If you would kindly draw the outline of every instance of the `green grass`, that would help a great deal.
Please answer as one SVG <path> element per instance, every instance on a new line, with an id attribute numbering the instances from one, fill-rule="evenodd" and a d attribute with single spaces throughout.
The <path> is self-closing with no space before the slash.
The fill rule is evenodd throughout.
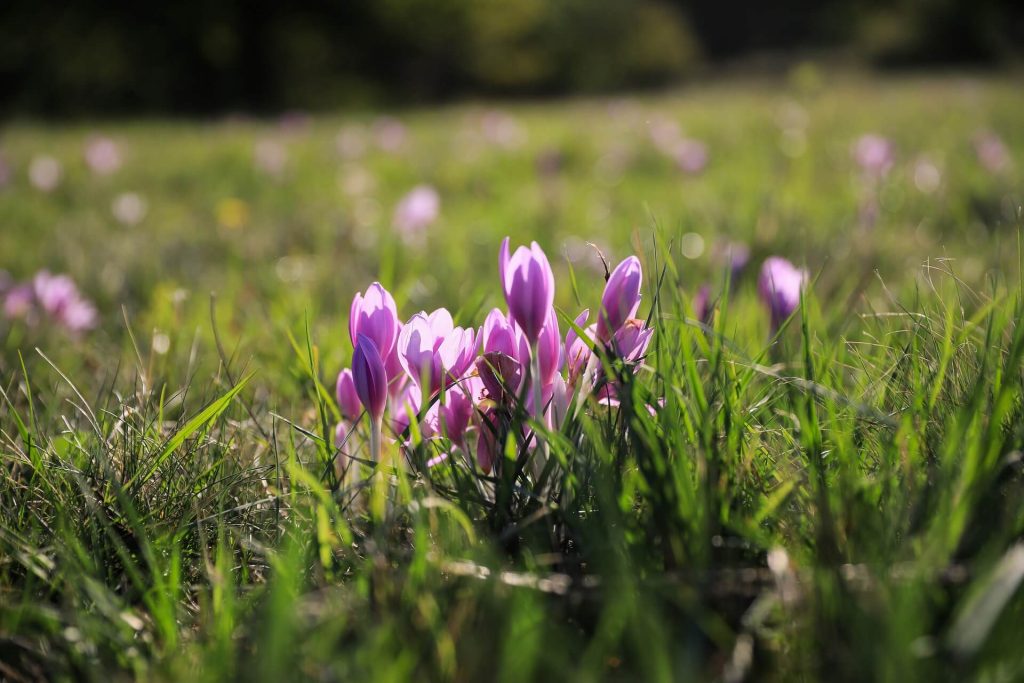
<path id="1" fill-rule="evenodd" d="M 0 148 L 17 173 L 0 195 L 0 265 L 20 279 L 43 267 L 72 274 L 101 310 L 101 326 L 77 340 L 45 326 L 0 323 L 0 679 L 476 680 L 1020 680 L 1024 673 L 1019 634 L 1024 612 L 1024 469 L 1024 300 L 1020 242 L 1024 157 L 1024 93 L 1018 81 L 960 78 L 878 81 L 846 77 L 813 91 L 778 82 L 706 87 L 673 95 L 507 106 L 527 137 L 521 146 L 504 150 L 480 139 L 478 106 L 401 113 L 410 133 L 403 152 L 340 160 L 333 141 L 342 125 L 367 124 L 373 117 L 319 117 L 297 133 L 264 121 L 8 125 Z M 392 445 L 355 490 L 340 483 L 333 466 L 333 379 L 351 356 L 346 314 L 353 294 L 378 278 L 396 295 L 402 317 L 444 305 L 464 324 L 479 325 L 491 305 L 502 305 L 496 253 L 503 236 L 542 242 L 556 271 L 558 308 L 569 318 L 599 302 L 603 273 L 585 242 L 597 243 L 612 262 L 637 252 L 645 266 L 645 304 L 656 333 L 645 367 L 626 382 L 620 410 L 592 406 L 545 439 L 552 456 L 545 486 L 508 465 L 492 481 L 454 461 L 426 468 L 434 443 L 418 444 L 401 465 Z M 755 291 L 756 268 L 771 253 L 807 265 L 814 279 L 803 310 L 773 339 Z M 895 140 L 898 163 L 879 187 L 878 221 L 868 228 L 857 216 L 868 190 L 850 158 L 850 144 L 872 130 Z M 422 246 L 404 246 L 389 228 L 394 202 L 421 181 L 439 188 L 443 212 Z M 651 144 L 647 123 L 665 118 L 707 143 L 712 160 L 703 175 L 685 176 Z M 121 143 L 126 165 L 109 178 L 91 176 L 80 157 L 84 141 L 97 130 Z M 984 128 L 1000 133 L 1017 165 L 1004 175 L 989 175 L 975 160 L 971 137 Z M 46 152 L 63 161 L 66 177 L 52 195 L 31 189 L 24 173 L 31 156 Z M 752 246 L 751 267 L 727 289 L 715 246 L 733 239 Z M 280 179 L 253 168 L 253 145 L 270 137 L 286 144 L 290 159 Z M 110 202 L 125 190 L 145 196 L 149 215 L 131 228 L 112 219 Z M 692 321 L 691 298 L 706 280 L 720 300 L 710 329 Z M 934 192 L 920 192 L 912 176 L 920 158 L 942 172 Z M 805 119 L 802 154 L 785 154 L 782 129 Z M 562 168 L 550 178 L 538 172 L 538 157 L 558 152 Z M 245 205 L 240 226 L 225 218 L 227 198 Z M 496 486 L 496 500 L 480 494 L 485 480 Z M 354 194 L 356 173 L 373 180 Z"/>

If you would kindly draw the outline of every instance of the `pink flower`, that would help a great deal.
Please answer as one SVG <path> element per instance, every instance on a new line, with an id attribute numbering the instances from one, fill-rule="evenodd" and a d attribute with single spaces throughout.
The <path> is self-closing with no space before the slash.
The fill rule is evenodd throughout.
<path id="1" fill-rule="evenodd" d="M 373 123 L 373 133 L 379 148 L 388 152 L 396 152 L 404 145 L 407 135 L 405 126 L 396 118 L 388 116 L 381 116 Z"/>
<path id="2" fill-rule="evenodd" d="M 393 225 L 402 236 L 409 239 L 418 239 L 426 228 L 436 221 L 440 214 L 440 196 L 434 188 L 428 185 L 418 185 L 400 200 L 395 209 L 393 220 Z"/>
<path id="3" fill-rule="evenodd" d="M 357 391 L 355 385 L 352 371 L 349 369 L 344 369 L 339 374 L 336 384 L 336 397 L 343 417 L 350 421 L 356 421 L 362 413 L 362 405 Z"/>
<path id="4" fill-rule="evenodd" d="M 710 306 L 710 288 L 707 284 L 703 284 L 699 289 L 693 300 L 692 306 L 694 315 L 696 319 L 703 323 L 709 324 L 713 310 Z"/>
<path id="5" fill-rule="evenodd" d="M 374 282 L 364 293 L 357 293 L 353 299 L 350 310 L 349 324 L 350 338 L 355 346 L 358 335 L 365 335 L 373 342 L 382 358 L 386 359 L 394 349 L 400 326 L 395 303 L 391 294 L 378 282 Z"/>
<path id="6" fill-rule="evenodd" d="M 422 401 L 420 388 L 416 384 L 408 383 L 397 394 L 391 403 L 390 420 L 390 426 L 395 435 L 402 435 L 409 427 L 411 422 L 419 413 Z"/>
<path id="7" fill-rule="evenodd" d="M 765 260 L 761 270 L 758 282 L 758 290 L 760 298 L 769 311 L 772 329 L 777 330 L 785 320 L 791 316 L 799 306 L 808 276 L 805 270 L 796 268 L 792 263 L 782 257 L 772 256 Z"/>
<path id="8" fill-rule="evenodd" d="M 125 225 L 136 225 L 147 215 L 148 207 L 146 200 L 138 194 L 133 192 L 125 192 L 117 196 L 112 203 L 111 208 L 114 217 L 121 223 Z"/>
<path id="9" fill-rule="evenodd" d="M 555 287 L 554 277 L 546 255 L 536 242 L 531 243 L 531 247 L 520 247 L 509 257 L 509 238 L 506 237 L 502 244 L 499 259 L 499 270 L 505 296 L 511 316 L 523 331 L 531 346 L 535 345 L 553 304 Z"/>
<path id="10" fill-rule="evenodd" d="M 403 326 L 398 342 L 399 360 L 409 377 L 418 385 L 421 381 L 430 394 L 441 390 L 442 384 L 449 385 L 463 376 L 475 357 L 477 345 L 474 330 L 455 327 L 450 313 L 442 308 L 428 315 L 424 312 L 417 313 Z"/>
<path id="11" fill-rule="evenodd" d="M 474 395 L 479 393 L 481 386 L 479 379 L 468 377 L 453 385 L 445 394 L 444 400 L 439 409 L 440 423 L 438 427 L 438 431 L 449 438 L 454 444 L 461 448 L 465 448 L 464 437 L 476 411 Z"/>
<path id="12" fill-rule="evenodd" d="M 574 321 L 576 327 L 584 330 L 586 336 L 580 337 L 572 327 L 567 331 L 564 348 L 569 381 L 569 385 L 574 385 L 585 369 L 593 352 L 594 339 L 596 338 L 596 324 L 585 328 L 589 315 L 589 309 L 582 312 Z"/>
<path id="13" fill-rule="evenodd" d="M 484 354 L 475 362 L 483 386 L 489 396 L 495 401 L 506 403 L 511 396 L 518 393 L 523 375 L 523 359 L 529 360 L 529 348 L 521 331 L 497 308 L 490 311 L 484 323 L 481 333 Z"/>
<path id="14" fill-rule="evenodd" d="M 560 333 L 556 314 L 554 308 L 550 309 L 538 339 L 537 348 L 539 363 L 541 387 L 548 387 L 556 374 L 560 371 L 563 360 Z"/>
<path id="15" fill-rule="evenodd" d="M 73 280 L 65 275 L 52 275 L 46 271 L 39 271 L 33 280 L 34 297 L 42 312 L 57 322 L 70 332 L 77 333 L 93 328 L 97 322 L 97 312 L 94 306 L 81 296 Z"/>
<path id="16" fill-rule="evenodd" d="M 867 176 L 875 178 L 881 178 L 888 174 L 895 162 L 895 147 L 890 140 L 877 134 L 865 134 L 859 138 L 854 147 L 853 155 L 856 162 Z"/>
<path id="17" fill-rule="evenodd" d="M 499 444 L 497 436 L 498 422 L 496 412 L 492 410 L 482 414 L 476 447 L 477 460 L 484 474 L 489 474 L 500 458 L 502 445 Z"/>
<path id="18" fill-rule="evenodd" d="M 700 174 L 707 166 L 709 159 L 708 147 L 703 143 L 697 140 L 687 138 L 678 142 L 675 146 L 673 154 L 678 168 L 685 173 L 692 175 Z"/>
<path id="19" fill-rule="evenodd" d="M 601 310 L 597 323 L 597 335 L 600 340 L 607 341 L 626 320 L 634 316 L 639 305 L 641 296 L 642 276 L 641 264 L 636 256 L 631 256 L 619 264 L 611 274 L 606 284 L 602 298 Z"/>
<path id="20" fill-rule="evenodd" d="M 37 156 L 31 160 L 29 168 L 29 178 L 31 183 L 35 188 L 44 192 L 50 192 L 56 189 L 60 184 L 63 174 L 63 168 L 59 161 L 50 156 Z"/>
<path id="21" fill-rule="evenodd" d="M 117 144 L 109 138 L 104 136 L 98 136 L 90 139 L 85 147 L 85 162 L 92 172 L 98 175 L 108 175 L 118 170 L 122 164 L 122 157 Z"/>
<path id="22" fill-rule="evenodd" d="M 24 283 L 13 287 L 6 292 L 4 298 L 4 313 L 7 318 L 12 319 L 29 317 L 33 310 L 35 302 L 35 297 L 34 290 L 31 284 Z"/>
<path id="23" fill-rule="evenodd" d="M 644 321 L 637 319 L 630 319 L 616 332 L 611 342 L 611 347 L 617 356 L 627 362 L 635 362 L 641 359 L 647 349 L 653 334 L 653 328 L 646 327 Z"/>
<path id="24" fill-rule="evenodd" d="M 1012 165 L 1010 154 L 1006 146 L 999 136 L 989 130 L 974 136 L 974 149 L 979 162 L 989 173 L 998 174 L 1007 171 Z"/>
<path id="25" fill-rule="evenodd" d="M 384 413 L 388 395 L 387 389 L 388 385 L 384 365 L 377 348 L 373 341 L 363 334 L 359 334 L 356 341 L 355 350 L 352 361 L 352 372 L 355 389 L 360 401 L 373 421 L 379 423 Z"/>
<path id="26" fill-rule="evenodd" d="M 351 434 L 350 428 L 343 420 L 336 425 L 334 441 L 335 448 L 338 449 L 338 459 L 336 463 L 336 467 L 340 468 L 351 455 L 351 445 L 349 441 Z"/>

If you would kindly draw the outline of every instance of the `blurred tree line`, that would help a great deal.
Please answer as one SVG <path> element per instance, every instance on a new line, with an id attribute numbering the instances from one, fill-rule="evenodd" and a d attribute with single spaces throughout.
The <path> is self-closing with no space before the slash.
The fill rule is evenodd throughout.
<path id="1" fill-rule="evenodd" d="M 767 52 L 819 51 L 837 47 L 880 64 L 999 63 L 1018 58 L 1024 41 L 1024 3 L 1014 0 L 779 0 L 768 4 L 754 0 L 289 0 L 178 0 L 174 3 L 89 0 L 56 3 L 37 0 L 3 0 L 0 11 L 0 112 L 52 115 L 133 112 L 195 113 L 241 109 L 258 111 L 435 100 L 467 93 L 489 95 L 537 95 L 655 85 L 686 76 L 701 63 L 715 63 Z"/>

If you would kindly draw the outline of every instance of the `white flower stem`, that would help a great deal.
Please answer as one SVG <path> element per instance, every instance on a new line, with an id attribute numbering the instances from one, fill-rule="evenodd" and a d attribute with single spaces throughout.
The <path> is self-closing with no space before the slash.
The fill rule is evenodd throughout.
<path id="1" fill-rule="evenodd" d="M 543 390 L 541 377 L 538 345 L 534 343 L 531 361 L 531 370 L 533 390 L 534 416 L 539 426 L 544 424 Z M 534 428 L 534 436 L 537 442 L 537 447 L 531 460 L 531 470 L 535 480 L 540 476 L 548 459 L 548 445 L 546 440 L 542 440 L 538 431 Z"/>
<path id="2" fill-rule="evenodd" d="M 371 459 L 375 462 L 379 462 L 381 453 L 382 422 L 383 416 L 375 418 L 371 416 L 370 450 Z"/>

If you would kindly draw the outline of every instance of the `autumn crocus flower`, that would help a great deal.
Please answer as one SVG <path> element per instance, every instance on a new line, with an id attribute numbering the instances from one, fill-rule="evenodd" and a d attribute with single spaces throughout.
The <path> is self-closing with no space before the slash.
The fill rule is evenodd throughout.
<path id="1" fill-rule="evenodd" d="M 891 141 L 881 135 L 870 133 L 860 137 L 854 146 L 853 155 L 856 162 L 867 176 L 874 178 L 882 178 L 889 172 L 895 162 L 895 147 Z"/>
<path id="2" fill-rule="evenodd" d="M 710 297 L 710 289 L 709 285 L 705 284 L 698 289 L 698 293 L 694 296 L 692 306 L 694 315 L 697 320 L 705 324 L 709 324 L 712 311 Z"/>
<path id="3" fill-rule="evenodd" d="M 476 362 L 479 377 L 488 395 L 495 401 L 505 402 L 518 392 L 523 375 L 523 360 L 529 358 L 529 351 L 524 335 L 505 314 L 496 308 L 489 312 L 481 331 L 483 354 Z"/>
<path id="4" fill-rule="evenodd" d="M 995 174 L 1007 171 L 1012 165 L 1012 161 L 1006 145 L 998 135 L 990 131 L 985 131 L 975 136 L 974 141 L 975 154 L 980 164 L 989 172 Z"/>
<path id="5" fill-rule="evenodd" d="M 50 156 L 37 156 L 32 159 L 29 166 L 29 178 L 31 183 L 35 188 L 45 192 L 50 192 L 56 189 L 60 184 L 63 174 L 63 168 L 60 162 L 56 159 Z"/>
<path id="6" fill-rule="evenodd" d="M 355 391 L 360 401 L 372 420 L 379 421 L 383 415 L 387 400 L 387 381 L 383 361 L 375 344 L 369 337 L 359 334 L 352 360 L 352 374 Z"/>
<path id="7" fill-rule="evenodd" d="M 477 439 L 476 450 L 477 461 L 484 474 L 489 474 L 500 457 L 500 447 L 497 434 L 498 426 L 498 419 L 495 410 L 489 410 L 481 415 L 481 422 Z"/>
<path id="8" fill-rule="evenodd" d="M 511 316 L 523 331 L 531 347 L 535 346 L 548 315 L 553 305 L 555 289 L 554 277 L 546 255 L 536 242 L 531 243 L 530 247 L 519 247 L 510 257 L 508 237 L 502 243 L 499 259 L 499 270 L 504 294 Z"/>
<path id="9" fill-rule="evenodd" d="M 384 363 L 374 342 L 367 335 L 359 334 L 356 341 L 352 362 L 352 374 L 356 392 L 371 421 L 371 456 L 378 461 L 380 454 L 380 442 L 382 421 L 388 397 L 388 384 Z"/>
<path id="10" fill-rule="evenodd" d="M 709 154 L 707 145 L 698 140 L 686 138 L 678 142 L 675 146 L 673 153 L 678 168 L 686 174 L 693 175 L 701 173 L 707 166 L 709 159 Z"/>
<path id="11" fill-rule="evenodd" d="M 629 319 L 616 332 L 611 342 L 611 346 L 616 355 L 624 361 L 632 363 L 640 360 L 645 353 L 650 342 L 654 329 L 646 326 L 643 320 L 635 319 Z"/>
<path id="12" fill-rule="evenodd" d="M 642 281 L 642 268 L 637 256 L 631 256 L 619 264 L 612 272 L 607 282 L 603 293 L 600 313 L 597 323 L 597 338 L 603 341 L 609 340 L 624 322 L 635 315 L 640 302 Z"/>
<path id="13" fill-rule="evenodd" d="M 419 414 L 422 400 L 420 388 L 416 384 L 408 383 L 398 393 L 392 392 L 393 399 L 390 405 L 390 427 L 395 435 L 401 435 L 408 429 L 413 419 Z"/>
<path id="14" fill-rule="evenodd" d="M 808 275 L 805 270 L 796 268 L 792 263 L 782 257 L 774 256 L 766 259 L 759 274 L 758 289 L 760 298 L 769 311 L 772 329 L 777 330 L 785 320 L 791 316 L 799 306 Z"/>
<path id="15" fill-rule="evenodd" d="M 538 357 L 539 377 L 542 387 L 548 387 L 561 368 L 563 358 L 559 327 L 556 313 L 552 307 L 549 311 L 537 343 L 536 352 Z"/>
<path id="16" fill-rule="evenodd" d="M 94 327 L 97 321 L 97 311 L 90 301 L 83 298 L 73 280 L 68 275 L 53 275 L 44 270 L 36 274 L 32 282 L 34 298 L 42 312 L 61 325 L 70 332 L 76 334 Z"/>
<path id="17" fill-rule="evenodd" d="M 438 427 L 439 432 L 448 438 L 456 445 L 461 448 L 465 448 L 464 437 L 476 411 L 474 397 L 478 394 L 481 384 L 479 378 L 467 377 L 451 387 L 445 394 L 444 401 L 440 404 L 438 413 L 440 420 Z"/>
<path id="18" fill-rule="evenodd" d="M 362 411 L 362 404 L 355 386 L 352 370 L 348 369 L 344 369 L 339 374 L 336 384 L 336 397 L 343 417 L 350 421 L 354 421 L 358 419 Z"/>
<path id="19" fill-rule="evenodd" d="M 428 185 L 419 185 L 413 189 L 400 200 L 395 209 L 393 219 L 394 226 L 400 235 L 409 240 L 419 240 L 424 230 L 437 220 L 440 214 L 441 200 L 437 190 Z"/>
<path id="20" fill-rule="evenodd" d="M 477 345 L 474 330 L 455 327 L 450 313 L 442 308 L 428 315 L 424 312 L 417 313 L 403 326 L 398 342 L 399 359 L 408 376 L 431 394 L 440 390 L 443 385 L 449 385 L 463 376 L 475 357 Z"/>
<path id="21" fill-rule="evenodd" d="M 86 146 L 84 155 L 86 163 L 92 172 L 98 175 L 108 175 L 118 170 L 122 163 L 121 153 L 117 144 L 109 138 L 104 136 L 98 136 L 89 140 Z"/>
<path id="22" fill-rule="evenodd" d="M 596 325 L 586 326 L 589 316 L 589 308 L 577 315 L 573 326 L 567 332 L 565 339 L 565 360 L 568 370 L 569 385 L 575 385 L 578 378 L 584 371 L 593 352 L 593 339 L 596 335 Z M 583 329 L 585 336 L 581 337 L 577 334 L 576 328 Z"/>
<path id="23" fill-rule="evenodd" d="M 382 359 L 387 359 L 395 346 L 400 326 L 395 302 L 391 294 L 378 282 L 374 282 L 364 293 L 357 293 L 353 299 L 350 311 L 349 324 L 350 338 L 355 346 L 358 335 L 365 335 L 373 342 Z"/>
<path id="24" fill-rule="evenodd" d="M 10 319 L 23 318 L 27 318 L 31 316 L 35 302 L 34 290 L 31 284 L 24 283 L 15 286 L 6 291 L 4 296 L 3 307 L 5 316 Z"/>

